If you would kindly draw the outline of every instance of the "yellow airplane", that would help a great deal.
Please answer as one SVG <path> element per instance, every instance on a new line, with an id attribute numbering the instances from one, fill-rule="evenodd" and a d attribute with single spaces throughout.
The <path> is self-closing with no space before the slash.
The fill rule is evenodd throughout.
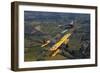
<path id="1" fill-rule="evenodd" d="M 72 34 L 75 29 L 76 28 L 71 28 L 73 29 L 69 29 L 71 30 L 67 33 L 58 41 L 50 48 L 50 51 L 53 52 L 51 56 L 52 56 L 52 57 L 57 55 L 60 51 L 60 48 L 59 48 L 63 43 L 67 45 L 69 41 L 69 38 Z M 52 41 L 49 40 L 47 41 L 46 42 L 46 43 L 42 45 L 41 46 L 41 47 L 45 47 L 47 45 Z"/>

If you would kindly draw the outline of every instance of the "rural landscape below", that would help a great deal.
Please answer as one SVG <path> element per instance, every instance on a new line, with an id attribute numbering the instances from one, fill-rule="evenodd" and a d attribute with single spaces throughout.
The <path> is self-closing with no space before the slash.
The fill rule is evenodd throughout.
<path id="1" fill-rule="evenodd" d="M 90 58 L 90 14 L 76 13 L 72 13 L 52 12 L 48 12 L 30 11 L 24 11 L 24 61 L 39 61 L 56 60 L 61 60 L 74 59 L 83 59 Z"/>

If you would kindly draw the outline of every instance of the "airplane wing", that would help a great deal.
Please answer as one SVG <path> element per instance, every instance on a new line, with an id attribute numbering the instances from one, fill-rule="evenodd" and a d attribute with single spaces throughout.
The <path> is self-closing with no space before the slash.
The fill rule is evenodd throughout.
<path id="1" fill-rule="evenodd" d="M 59 46 L 61 46 L 62 43 L 66 41 L 68 42 L 69 40 L 68 39 L 71 35 L 71 33 L 68 33 L 62 37 L 59 41 L 50 48 L 50 52 L 51 51 L 57 50 Z"/>

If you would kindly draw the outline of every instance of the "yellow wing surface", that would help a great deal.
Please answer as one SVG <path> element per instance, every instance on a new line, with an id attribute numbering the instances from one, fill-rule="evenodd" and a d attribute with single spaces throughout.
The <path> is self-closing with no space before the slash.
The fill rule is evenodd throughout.
<path id="1" fill-rule="evenodd" d="M 59 48 L 63 43 L 67 44 L 69 42 L 69 38 L 72 34 L 75 29 L 75 26 L 74 28 L 70 30 L 70 32 L 66 34 L 55 44 L 49 49 L 52 51 L 56 51 L 51 55 L 54 56 L 58 53 L 59 53 L 60 49 L 59 51 L 60 48 Z"/>
<path id="2" fill-rule="evenodd" d="M 71 35 L 71 33 L 68 33 L 62 37 L 52 48 L 49 49 L 52 51 L 56 51 L 50 56 L 55 56 L 58 52 L 59 54 L 60 48 L 58 47 L 60 47 L 62 43 L 66 42 L 66 45 L 68 43 L 69 39 L 68 39 Z"/>
<path id="3" fill-rule="evenodd" d="M 66 41 L 68 42 L 70 40 L 68 39 L 71 35 L 71 33 L 68 33 L 62 37 L 59 41 L 50 48 L 51 51 L 57 50 L 59 46 L 62 46 L 60 45 Z"/>

